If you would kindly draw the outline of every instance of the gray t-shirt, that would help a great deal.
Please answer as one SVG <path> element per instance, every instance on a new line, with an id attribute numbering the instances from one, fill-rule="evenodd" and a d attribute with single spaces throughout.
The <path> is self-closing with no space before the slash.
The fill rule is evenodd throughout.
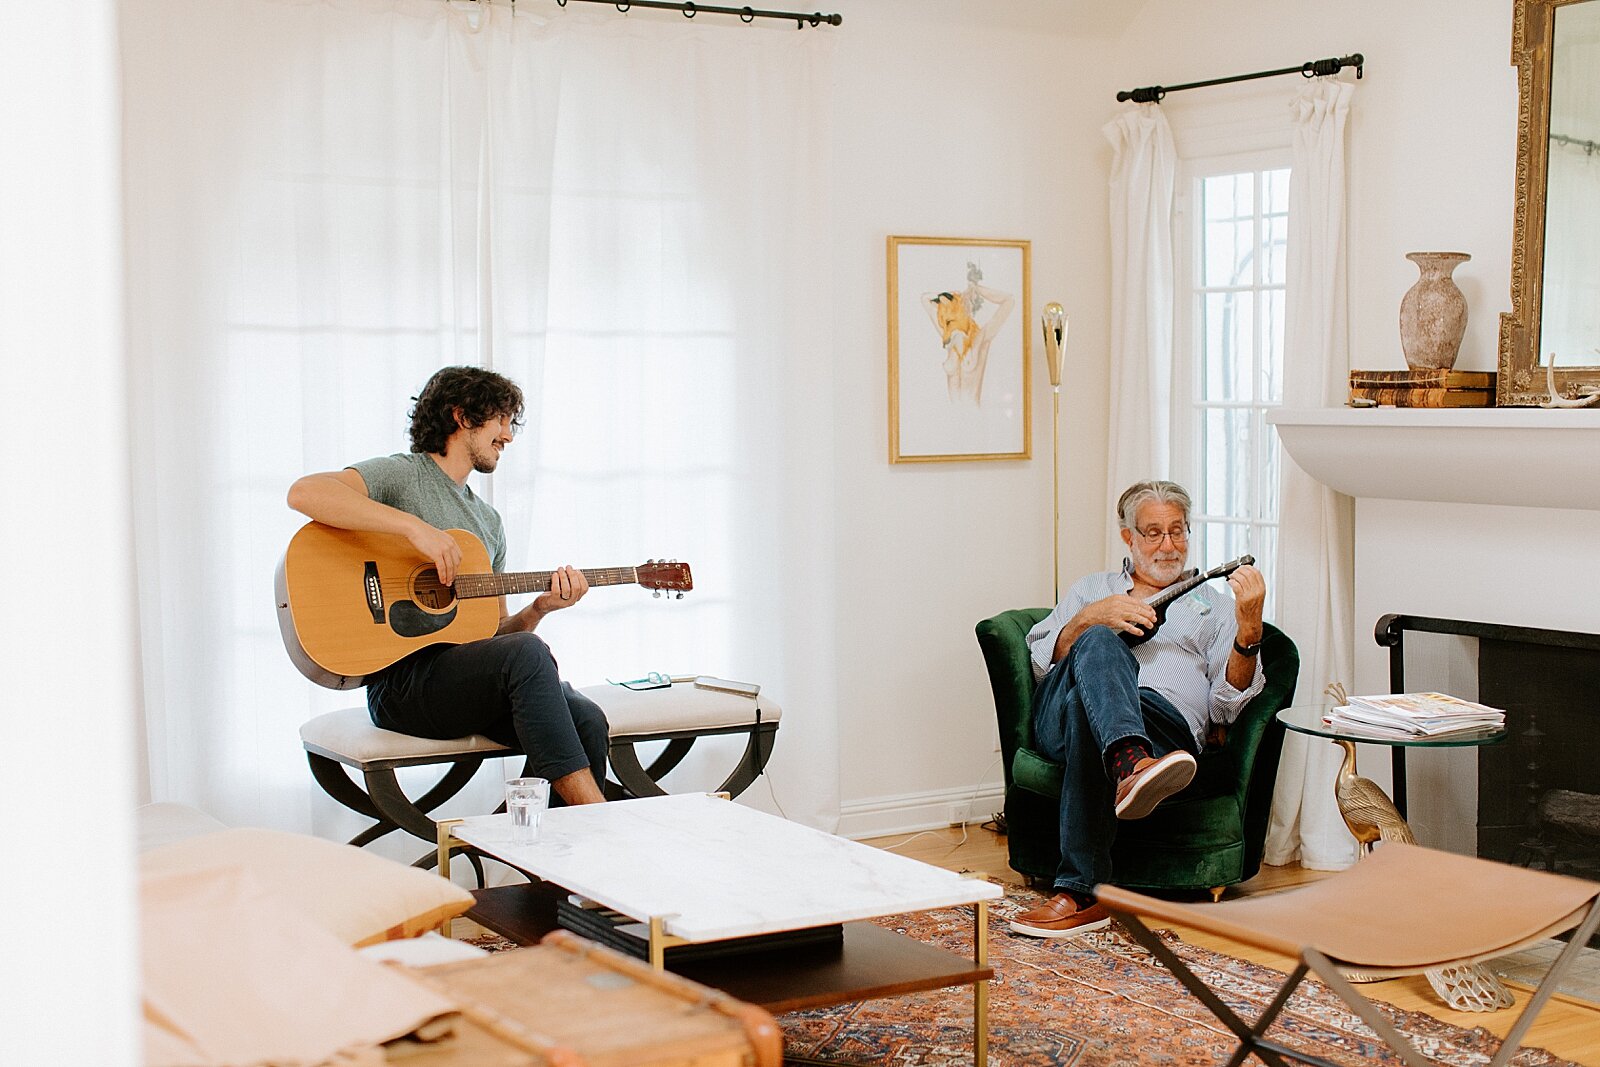
<path id="1" fill-rule="evenodd" d="M 456 484 L 429 454 L 422 453 L 402 453 L 366 460 L 350 465 L 364 480 L 370 498 L 414 515 L 440 530 L 463 529 L 476 535 L 488 550 L 494 572 L 503 572 L 506 559 L 506 541 L 501 517 L 495 509 L 476 495 L 469 486 Z"/>

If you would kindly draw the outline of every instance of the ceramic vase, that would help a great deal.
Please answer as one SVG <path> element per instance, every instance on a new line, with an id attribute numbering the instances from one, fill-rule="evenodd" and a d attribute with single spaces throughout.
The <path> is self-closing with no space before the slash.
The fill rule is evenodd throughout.
<path id="1" fill-rule="evenodd" d="M 1410 368 L 1421 370 L 1448 370 L 1454 365 L 1467 322 L 1467 306 L 1465 298 L 1453 280 L 1452 271 L 1471 256 L 1461 252 L 1412 252 L 1405 257 L 1418 265 L 1422 276 L 1403 296 L 1399 315 L 1401 341 L 1405 361 Z"/>

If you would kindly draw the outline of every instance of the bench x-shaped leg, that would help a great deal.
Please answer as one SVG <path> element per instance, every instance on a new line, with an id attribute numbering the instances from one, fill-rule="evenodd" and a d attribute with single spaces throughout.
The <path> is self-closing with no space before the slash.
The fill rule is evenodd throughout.
<path id="1" fill-rule="evenodd" d="M 617 781 L 603 784 L 608 800 L 667 795 L 658 781 L 682 762 L 695 742 L 705 736 L 748 734 L 746 747 L 734 769 L 721 785 L 710 791 L 738 796 L 762 773 L 771 755 L 778 722 L 758 722 L 752 725 L 622 736 L 612 739 L 609 751 L 610 768 Z M 650 741 L 666 741 L 667 745 L 651 762 L 648 767 L 643 766 L 634 745 Z"/>
<path id="2" fill-rule="evenodd" d="M 374 820 L 374 824 L 356 835 L 347 843 L 360 847 L 400 829 L 424 841 L 434 841 L 437 835 L 437 824 L 427 814 L 460 792 L 476 773 L 485 757 L 453 762 L 444 775 L 417 799 L 408 798 L 399 785 L 394 767 L 365 768 L 361 771 L 367 788 L 364 792 L 349 776 L 338 761 L 317 753 L 307 752 L 312 775 L 330 797 L 359 814 Z M 436 851 L 430 851 L 414 861 L 413 866 L 429 870 L 437 861 Z M 468 852 L 467 857 L 476 872 L 479 886 L 485 884 L 481 860 L 476 852 Z"/>

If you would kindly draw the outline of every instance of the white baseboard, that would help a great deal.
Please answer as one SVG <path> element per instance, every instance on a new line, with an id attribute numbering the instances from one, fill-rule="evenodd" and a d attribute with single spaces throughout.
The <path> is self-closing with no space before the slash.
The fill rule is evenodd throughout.
<path id="1" fill-rule="evenodd" d="M 997 781 L 980 785 L 892 796 L 875 797 L 841 803 L 837 834 L 846 838 L 857 839 L 935 829 L 966 822 L 975 824 L 984 822 L 1003 807 L 1004 782 Z"/>

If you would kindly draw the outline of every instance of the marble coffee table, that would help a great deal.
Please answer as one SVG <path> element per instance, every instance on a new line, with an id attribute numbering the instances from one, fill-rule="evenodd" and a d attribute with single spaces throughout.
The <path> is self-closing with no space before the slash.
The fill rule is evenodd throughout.
<path id="1" fill-rule="evenodd" d="M 515 845 L 508 816 L 492 815 L 440 823 L 440 871 L 448 875 L 449 851 L 466 844 L 542 880 L 648 925 L 650 963 L 664 969 L 667 947 L 844 924 L 843 944 L 826 952 L 778 949 L 679 966 L 674 971 L 777 1012 L 813 1008 L 954 985 L 974 985 L 975 1063 L 987 1063 L 987 914 L 988 901 L 1004 896 L 998 886 L 841 838 L 706 794 L 681 794 L 549 810 L 535 843 Z M 973 959 L 965 959 L 862 920 L 967 904 L 975 907 Z"/>

